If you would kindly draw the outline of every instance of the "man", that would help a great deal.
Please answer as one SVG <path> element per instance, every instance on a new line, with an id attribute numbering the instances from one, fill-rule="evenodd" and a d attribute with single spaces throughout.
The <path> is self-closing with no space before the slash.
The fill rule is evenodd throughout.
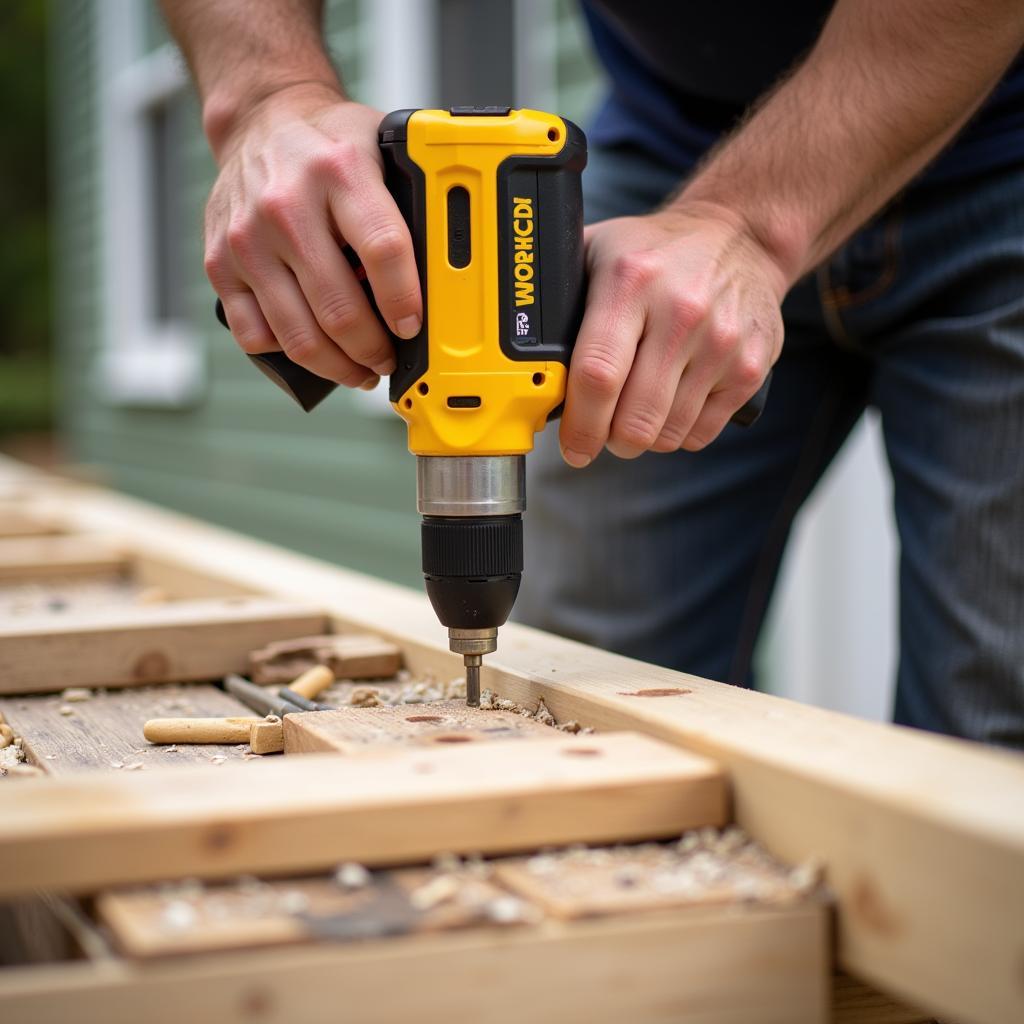
<path id="1" fill-rule="evenodd" d="M 718 4 L 591 1 L 586 11 L 613 90 L 594 127 L 587 180 L 589 297 L 570 372 L 557 460 L 549 433 L 535 461 L 522 613 L 542 626 L 713 678 L 750 682 L 750 659 L 792 518 L 869 400 L 882 411 L 902 543 L 901 651 L 896 720 L 995 743 L 1024 746 L 1024 67 L 1024 6 L 1017 0 L 720 0 Z M 208 138 L 221 169 L 208 206 L 206 269 L 244 351 L 282 347 L 296 363 L 350 387 L 371 387 L 394 367 L 394 353 L 338 249 L 342 238 L 361 256 L 381 312 L 399 338 L 417 333 L 422 313 L 410 236 L 382 182 L 375 132 L 380 114 L 347 99 L 322 46 L 318 0 L 164 0 L 165 12 L 198 80 Z M 767 413 L 748 433 L 725 425 L 776 364 Z"/>

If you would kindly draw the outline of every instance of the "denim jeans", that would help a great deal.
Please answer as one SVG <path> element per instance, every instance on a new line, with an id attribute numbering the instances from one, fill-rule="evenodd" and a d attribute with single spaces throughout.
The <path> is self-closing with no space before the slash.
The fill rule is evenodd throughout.
<path id="1" fill-rule="evenodd" d="M 605 648 L 713 679 L 752 685 L 751 659 L 794 517 L 868 405 L 879 409 L 894 483 L 894 511 L 900 537 L 900 652 L 894 718 L 899 723 L 1010 747 L 1024 747 L 1024 166 L 953 185 L 911 186 L 821 267 L 794 287 L 782 306 L 787 334 L 765 413 L 752 429 L 731 426 L 701 453 L 648 454 L 627 462 L 604 453 L 584 471 L 571 471 L 560 462 L 555 427 L 546 431 L 529 463 L 526 563 L 518 619 Z M 677 185 L 677 176 L 642 153 L 598 149 L 584 178 L 588 220 L 643 213 Z"/>

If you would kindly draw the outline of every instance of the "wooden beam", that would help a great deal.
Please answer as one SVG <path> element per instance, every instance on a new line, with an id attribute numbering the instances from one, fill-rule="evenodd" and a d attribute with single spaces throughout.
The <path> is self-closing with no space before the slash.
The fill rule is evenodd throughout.
<path id="1" fill-rule="evenodd" d="M 502 627 L 498 653 L 484 659 L 483 684 L 522 704 L 543 696 L 554 716 L 601 728 L 636 729 L 710 756 L 726 767 L 734 790 L 738 822 L 780 856 L 793 862 L 819 856 L 838 898 L 838 957 L 845 969 L 938 1015 L 992 1024 L 1024 1018 L 1024 987 L 1020 982 L 1020 923 L 1024 918 L 1024 762 L 1019 758 L 964 743 L 873 723 L 647 665 L 520 626 Z M 52 513 L 72 514 L 76 528 L 115 532 L 137 551 L 156 551 L 200 572 L 212 573 L 252 589 L 300 600 L 317 593 L 339 627 L 377 632 L 398 641 L 410 671 L 454 675 L 460 668 L 426 599 L 420 593 L 345 570 L 109 492 L 82 489 L 70 497 L 67 485 L 53 486 Z M 39 475 L 0 458 L 9 486 L 45 490 Z M 985 936 L 985 952 L 980 955 L 978 936 Z"/>
<path id="2" fill-rule="evenodd" d="M 511 712 L 467 708 L 465 701 L 444 701 L 423 705 L 404 705 L 362 708 L 354 707 L 337 710 L 288 715 L 284 720 L 284 752 L 289 753 L 307 753 L 331 751 L 347 754 L 376 753 L 383 747 L 462 743 L 552 736 L 553 729 L 530 718 Z"/>
<path id="3" fill-rule="evenodd" d="M 4 793 L 0 853 L 0 897 L 40 888 L 83 892 L 109 885 L 189 876 L 224 877 L 239 873 L 317 870 L 349 859 L 373 865 L 421 861 L 442 852 L 511 852 L 576 842 L 612 842 L 670 837 L 695 826 L 724 824 L 728 814 L 725 782 L 714 763 L 637 734 L 597 737 L 563 737 L 411 749 L 371 759 L 349 759 L 330 754 L 268 759 L 220 768 L 213 786 L 208 768 L 21 782 Z"/>
<path id="4" fill-rule="evenodd" d="M 245 670 L 249 650 L 273 640 L 325 629 L 324 615 L 303 605 L 266 598 L 228 598 L 126 608 L 115 607 L 69 612 L 58 620 L 52 615 L 27 615 L 0 624 L 0 694 L 54 691 L 73 686 L 117 687 L 171 681 L 202 681 Z"/>
<path id="5" fill-rule="evenodd" d="M 43 1024 L 65 1024 L 67 1020 L 145 1021 L 149 1024 L 179 1024 L 183 1020 L 244 1024 L 257 1019 L 268 1024 L 332 1024 L 340 1012 L 363 1024 L 390 1024 L 401 1019 L 433 1024 L 461 1021 L 513 1024 L 523 1021 L 616 1024 L 630 1020 L 658 1024 L 824 1024 L 828 1019 L 827 929 L 823 907 L 807 904 L 791 908 L 705 909 L 688 914 L 652 915 L 495 931 L 471 931 L 357 944 L 278 948 L 239 954 L 206 954 L 198 965 L 193 957 L 152 964 L 75 964 L 6 970 L 0 977 L 0 1001 L 10 1019 Z"/>
<path id="6" fill-rule="evenodd" d="M 86 536 L 24 536 L 20 537 L 0 537 L 0 581 L 37 580 L 56 576 L 63 577 L 125 572 L 128 567 L 128 559 L 119 547 L 101 538 Z"/>

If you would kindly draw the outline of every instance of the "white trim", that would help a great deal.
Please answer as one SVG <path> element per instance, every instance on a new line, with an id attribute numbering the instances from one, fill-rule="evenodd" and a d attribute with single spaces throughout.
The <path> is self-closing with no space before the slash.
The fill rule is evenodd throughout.
<path id="1" fill-rule="evenodd" d="M 437 26 L 439 14 L 436 0 L 375 0 L 362 8 L 366 13 L 364 44 L 368 67 L 364 80 L 367 85 L 360 100 L 385 112 L 399 109 L 429 107 L 436 102 L 437 78 Z M 371 392 L 356 390 L 351 392 L 353 405 L 369 415 L 395 415 L 388 399 L 386 382 Z"/>
<path id="2" fill-rule="evenodd" d="M 152 106 L 173 96 L 187 86 L 187 77 L 175 47 L 168 45 L 145 55 L 144 6 L 136 0 L 107 0 L 95 6 L 99 57 L 100 164 L 102 184 L 103 313 L 102 342 L 94 368 L 94 383 L 103 397 L 112 403 L 177 406 L 193 401 L 201 391 L 205 370 L 198 337 L 186 322 L 156 322 L 152 316 L 153 255 L 149 211 L 150 154 L 145 139 L 144 120 Z"/>

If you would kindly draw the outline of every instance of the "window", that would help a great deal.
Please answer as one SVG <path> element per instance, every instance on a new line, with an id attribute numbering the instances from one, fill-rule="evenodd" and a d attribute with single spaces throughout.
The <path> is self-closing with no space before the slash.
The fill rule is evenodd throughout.
<path id="1" fill-rule="evenodd" d="M 103 340 L 96 364 L 95 383 L 108 402 L 172 408 L 193 403 L 202 393 L 204 370 L 200 340 L 188 320 L 185 276 L 188 262 L 186 239 L 196 230 L 182 207 L 186 194 L 184 158 L 190 134 L 188 81 L 180 56 L 170 43 L 146 52 L 145 6 L 135 0 L 108 0 L 96 6 L 100 47 L 99 101 L 101 151 L 104 307 Z"/>

